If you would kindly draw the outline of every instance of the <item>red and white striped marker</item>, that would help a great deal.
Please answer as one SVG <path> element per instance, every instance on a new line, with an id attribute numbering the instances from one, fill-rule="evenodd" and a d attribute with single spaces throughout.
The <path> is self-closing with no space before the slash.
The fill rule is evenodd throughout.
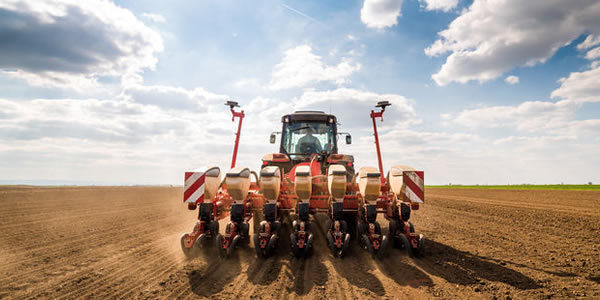
<path id="1" fill-rule="evenodd" d="M 204 193 L 205 187 L 204 185 L 206 176 L 204 172 L 193 171 L 191 172 L 185 172 L 184 197 L 183 196 L 184 203 L 193 203 L 197 204 L 199 203 L 203 203 L 204 199 Z"/>
<path id="2" fill-rule="evenodd" d="M 404 185 L 403 192 L 405 198 L 412 202 L 420 203 L 424 203 L 424 171 L 403 171 L 403 181 Z"/>

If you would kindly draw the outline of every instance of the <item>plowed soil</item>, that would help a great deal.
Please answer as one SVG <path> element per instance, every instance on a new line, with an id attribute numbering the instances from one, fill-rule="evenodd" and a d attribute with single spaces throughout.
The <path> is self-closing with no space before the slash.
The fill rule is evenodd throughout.
<path id="1" fill-rule="evenodd" d="M 387 298 L 394 299 L 455 298 L 497 299 L 600 298 L 600 191 L 544 191 L 427 189 L 426 204 L 413 213 L 412 222 L 428 238 L 424 258 L 411 258 L 401 249 L 392 249 L 384 260 L 373 259 L 354 243 L 348 256 L 342 259 L 332 257 L 326 248 L 321 217 L 317 217 L 315 255 L 307 259 L 297 259 L 290 256 L 288 241 L 282 238 L 277 255 L 265 260 L 256 258 L 251 245 L 238 249 L 235 256 L 227 260 L 218 259 L 214 249 L 188 261 L 179 248 L 179 235 L 192 229 L 196 215 L 181 203 L 182 189 L 175 187 L 0 187 L 0 298 L 169 298 L 279 299 L 296 298 Z"/>

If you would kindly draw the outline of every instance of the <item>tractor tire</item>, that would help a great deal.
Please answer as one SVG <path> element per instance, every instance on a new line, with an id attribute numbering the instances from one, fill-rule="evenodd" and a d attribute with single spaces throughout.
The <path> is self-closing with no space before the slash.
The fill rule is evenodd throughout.
<path id="1" fill-rule="evenodd" d="M 219 257 L 221 258 L 225 258 L 226 256 L 226 249 L 223 249 L 223 236 L 220 234 L 218 234 L 215 239 L 215 244 L 218 254 Z"/>
<path id="2" fill-rule="evenodd" d="M 300 258 L 302 255 L 303 254 L 301 250 L 303 250 L 298 247 L 296 237 L 294 233 L 291 233 L 290 236 L 291 249 L 293 254 L 296 258 Z"/>
<path id="3" fill-rule="evenodd" d="M 385 256 L 388 245 L 389 240 L 387 235 L 382 235 L 380 248 L 378 251 L 377 256 L 380 260 L 384 258 Z"/>
<path id="4" fill-rule="evenodd" d="M 311 233 L 309 233 L 307 240 L 305 252 L 305 256 L 310 257 L 308 256 L 312 256 L 313 252 L 313 248 L 314 249 L 312 244 L 313 242 L 313 234 Z"/>
<path id="5" fill-rule="evenodd" d="M 402 248 L 403 246 L 402 241 L 398 236 L 398 229 L 399 225 L 397 220 L 392 220 L 389 222 L 388 235 L 391 238 L 392 246 L 396 248 Z"/>
<path id="6" fill-rule="evenodd" d="M 346 233 L 344 238 L 344 242 L 338 256 L 341 258 L 343 258 L 347 252 L 349 247 L 351 236 L 349 233 Z"/>
<path id="7" fill-rule="evenodd" d="M 412 249 L 415 256 L 418 257 L 422 257 L 424 254 L 424 249 L 425 239 L 422 233 L 421 235 L 420 233 L 418 243 L 418 247 Z"/>
<path id="8" fill-rule="evenodd" d="M 203 248 L 205 247 L 206 237 L 206 233 L 203 233 L 199 235 L 195 241 L 193 248 L 194 247 L 199 248 Z"/>
<path id="9" fill-rule="evenodd" d="M 328 244 L 329 247 L 334 256 L 337 256 L 335 247 L 336 249 L 334 242 L 333 237 L 330 231 L 329 230 L 326 234 L 326 236 Z"/>
<path id="10" fill-rule="evenodd" d="M 240 238 L 244 244 L 242 245 L 246 246 L 249 246 L 250 240 L 249 235 L 249 231 L 250 225 L 246 223 L 242 223 L 240 227 L 240 231 L 241 235 Z"/>
<path id="11" fill-rule="evenodd" d="M 365 246 L 368 251 L 373 257 L 375 256 L 375 252 L 371 243 L 367 235 L 366 234 L 362 234 L 361 236 L 362 242 Z"/>
<path id="12" fill-rule="evenodd" d="M 347 213 L 349 214 L 345 214 L 344 223 L 344 230 L 345 232 L 350 234 L 350 238 L 353 239 L 359 236 L 360 235 L 357 235 L 358 231 L 358 227 L 357 214 L 353 213 Z"/>
<path id="13" fill-rule="evenodd" d="M 194 255 L 194 246 L 193 246 L 190 248 L 186 248 L 184 244 L 184 241 L 185 237 L 189 234 L 185 233 L 180 238 L 180 242 L 181 248 L 183 253 L 187 259 L 191 259 Z"/>
<path id="14" fill-rule="evenodd" d="M 253 236 L 254 247 L 258 258 L 264 258 L 262 249 L 261 248 L 259 242 L 259 238 L 258 233 L 255 233 Z"/>
<path id="15" fill-rule="evenodd" d="M 212 237 L 216 237 L 219 233 L 219 222 L 214 220 L 209 223 L 209 229 L 211 233 Z"/>
<path id="16" fill-rule="evenodd" d="M 404 234 L 400 234 L 399 237 L 402 242 L 403 248 L 406 250 L 409 257 L 413 257 L 413 249 L 408 239 Z"/>
<path id="17" fill-rule="evenodd" d="M 240 235 L 236 235 L 231 242 L 227 250 L 227 258 L 228 258 L 232 257 L 235 250 L 241 238 L 241 236 Z"/>
<path id="18" fill-rule="evenodd" d="M 275 234 L 272 234 L 266 248 L 266 254 L 265 258 L 270 256 L 274 254 L 276 249 L 279 238 L 279 237 L 277 233 L 273 233 Z"/>

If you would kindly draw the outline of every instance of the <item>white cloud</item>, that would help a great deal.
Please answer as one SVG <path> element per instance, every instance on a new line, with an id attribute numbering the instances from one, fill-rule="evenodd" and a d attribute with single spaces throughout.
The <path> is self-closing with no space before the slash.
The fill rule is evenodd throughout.
<path id="1" fill-rule="evenodd" d="M 0 71 L 0 74 L 10 77 L 25 80 L 29 85 L 50 88 L 70 89 L 79 92 L 88 91 L 91 89 L 96 89 L 100 87 L 97 80 L 94 76 L 89 76 L 78 74 L 75 75 L 67 73 L 49 71 L 45 72 L 32 73 L 17 69 L 18 70 Z"/>
<path id="2" fill-rule="evenodd" d="M 163 16 L 159 14 L 149 13 L 142 13 L 142 17 L 146 18 L 151 21 L 158 23 L 166 23 L 166 18 Z"/>
<path id="3" fill-rule="evenodd" d="M 152 105 L 147 105 L 120 100 L 76 99 L 42 99 L 13 101 L 0 99 L 0 155 L 13 158 L 18 163 L 8 162 L 1 167 L 2 171 L 11 170 L 10 178 L 41 179 L 74 179 L 119 183 L 180 183 L 181 171 L 191 167 L 219 163 L 224 166 L 229 160 L 233 128 L 228 110 L 220 103 L 207 104 L 204 112 L 165 109 Z"/>
<path id="4" fill-rule="evenodd" d="M 450 11 L 451 10 L 457 6 L 458 2 L 458 0 L 418 0 L 422 3 L 425 2 L 425 9 L 430 11 L 439 10 L 446 12 Z"/>
<path id="5" fill-rule="evenodd" d="M 308 45 L 301 45 L 285 51 L 285 55 L 281 62 L 274 67 L 270 88 L 274 90 L 278 90 L 305 86 L 312 83 L 323 81 L 330 81 L 340 85 L 347 82 L 347 77 L 361 68 L 360 63 L 354 63 L 349 59 L 342 57 L 342 61 L 338 65 L 330 66 L 323 63 L 321 57 L 312 52 L 312 48 Z"/>
<path id="6" fill-rule="evenodd" d="M 512 75 L 505 77 L 505 82 L 512 85 L 518 84 L 520 81 L 519 77 Z"/>
<path id="7" fill-rule="evenodd" d="M 18 102 L 6 100 L 0 100 L 17 108 L 9 120 L 0 120 L 0 139 L 31 140 L 39 140 L 49 138 L 64 138 L 113 142 L 138 142 L 151 135 L 164 134 L 170 131 L 182 128 L 182 121 L 172 118 L 160 111 L 151 107 L 114 100 L 80 99 L 38 99 Z"/>
<path id="8" fill-rule="evenodd" d="M 131 12 L 108 1 L 79 1 L 59 0 L 39 2 L 23 0 L 21 1 L 3 1 L 0 6 L 4 21 L 2 27 L 4 34 L 9 39 L 0 44 L 0 67 L 2 74 L 24 79 L 31 85 L 53 86 L 61 88 L 83 89 L 95 85 L 98 78 L 104 76 L 119 77 L 124 74 L 137 73 L 146 68 L 153 69 L 157 62 L 156 54 L 164 49 L 161 36 L 138 20 Z"/>
<path id="9" fill-rule="evenodd" d="M 582 50 L 588 49 L 600 44 L 600 35 L 589 34 L 584 41 L 577 45 L 577 49 Z"/>
<path id="10" fill-rule="evenodd" d="M 540 133 L 548 135 L 547 141 L 553 136 L 597 136 L 600 131 L 600 119 L 576 120 L 576 113 L 585 103 L 600 102 L 600 65 L 592 65 L 591 69 L 581 72 L 572 72 L 568 77 L 560 79 L 561 86 L 551 93 L 551 98 L 558 98 L 559 102 L 541 101 L 527 101 L 515 106 L 497 106 L 468 109 L 456 115 L 446 114 L 440 116 L 445 121 L 452 119 L 453 123 L 472 128 L 511 128 L 521 131 Z M 513 141 L 513 139 L 500 140 L 500 142 Z"/>
<path id="11" fill-rule="evenodd" d="M 567 141 L 574 141 L 578 138 L 575 136 L 509 136 L 505 138 L 498 139 L 493 143 L 497 145 L 504 144 L 514 144 L 516 141 L 524 145 L 531 147 L 532 145 L 539 146 L 539 144 L 548 143 L 553 143 Z"/>
<path id="12" fill-rule="evenodd" d="M 573 72 L 566 78 L 560 78 L 561 86 L 552 92 L 551 97 L 567 99 L 570 101 L 579 103 L 592 102 L 600 102 L 600 65 L 591 65 L 591 69 L 581 72 Z"/>
<path id="13" fill-rule="evenodd" d="M 191 90 L 185 89 L 181 87 L 166 86 L 160 85 L 146 85 L 136 84 L 124 87 L 121 97 L 132 102 L 159 107 L 165 109 L 174 109 L 205 112 L 210 104 L 221 104 L 227 100 L 229 96 L 211 93 L 199 87 Z"/>
<path id="14" fill-rule="evenodd" d="M 600 47 L 596 47 L 588 51 L 585 56 L 587 60 L 588 59 L 591 60 L 600 58 Z"/>
<path id="15" fill-rule="evenodd" d="M 401 14 L 402 0 L 365 0 L 361 9 L 361 20 L 367 27 L 371 28 L 382 29 L 386 27 L 390 27 L 397 24 L 397 19 Z"/>
<path id="16" fill-rule="evenodd" d="M 451 82 L 465 83 L 473 80 L 484 82 L 498 77 L 516 66 L 530 66 L 545 62 L 560 48 L 585 33 L 600 34 L 600 1 L 574 1 L 548 0 L 543 3 L 532 1 L 525 2 L 517 0 L 499 1 L 489 1 L 477 0 L 444 30 L 439 33 L 440 38 L 424 51 L 428 56 L 435 56 L 450 53 L 441 69 L 432 77 L 438 85 L 445 85 Z"/>
<path id="17" fill-rule="evenodd" d="M 558 102 L 532 101 L 527 101 L 515 106 L 498 106 L 469 109 L 463 111 L 454 118 L 454 122 L 461 125 L 473 128 L 498 128 L 502 127 L 513 128 L 534 132 L 544 130 L 551 128 L 559 128 L 574 117 L 575 112 L 581 106 L 570 101 L 563 100 Z"/>

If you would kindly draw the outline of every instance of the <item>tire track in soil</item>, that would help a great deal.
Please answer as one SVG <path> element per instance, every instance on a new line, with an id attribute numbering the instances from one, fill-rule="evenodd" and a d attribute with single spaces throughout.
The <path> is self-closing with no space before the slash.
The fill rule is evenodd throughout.
<path id="1" fill-rule="evenodd" d="M 49 223 L 58 223 L 58 221 L 66 221 L 71 219 L 86 218 L 96 217 L 106 215 L 113 214 L 118 215 L 116 214 L 121 214 L 125 211 L 139 212 L 140 210 L 139 206 L 135 205 L 131 205 L 135 207 L 124 209 L 115 209 L 107 211 L 102 211 L 93 213 L 89 213 L 84 215 L 79 215 L 60 217 L 52 218 L 48 218 L 41 220 L 23 222 L 18 224 L 13 224 L 2 226 L 0 226 L 0 230 L 3 231 L 7 230 L 7 228 L 15 228 L 40 224 Z M 153 206 L 159 207 L 163 206 L 160 204 L 154 204 Z"/>
<path id="2" fill-rule="evenodd" d="M 153 239 L 137 246 L 129 250 L 110 257 L 97 263 L 101 265 L 104 270 L 116 269 L 116 272 L 110 272 L 108 276 L 103 276 L 96 280 L 91 284 L 86 285 L 84 290 L 76 289 L 60 297 L 71 298 L 84 298 L 89 297 L 91 293 L 96 293 L 104 287 L 105 288 L 116 282 L 122 282 L 124 278 L 132 274 L 142 274 L 146 276 L 144 272 L 135 272 L 154 264 L 163 259 L 165 250 L 161 248 L 156 248 L 156 246 L 166 242 L 171 236 L 167 236 L 157 239 Z M 83 271 L 72 277 L 77 278 L 87 273 L 87 271 Z M 136 256 L 136 259 L 127 264 L 123 261 Z M 122 291 L 128 286 L 120 286 L 118 291 Z M 136 280 L 131 283 L 135 284 L 144 279 L 143 276 L 140 280 Z M 151 260 L 144 259 L 151 256 Z M 93 267 L 91 269 L 98 269 Z M 99 296 L 96 294 L 93 296 Z"/>
<path id="3" fill-rule="evenodd" d="M 327 244 L 326 234 L 324 226 L 328 217 L 323 215 L 315 215 L 315 227 L 319 230 L 315 230 L 315 239 L 318 239 L 319 243 L 319 255 L 323 255 L 327 257 L 323 262 L 325 268 L 330 277 L 335 277 L 333 280 L 329 277 L 329 281 L 336 282 L 332 285 L 335 287 L 335 294 L 337 299 L 351 299 L 346 290 L 341 287 L 345 285 L 345 280 L 338 275 L 331 261 L 339 258 L 333 257 L 333 256 Z M 317 250 L 315 248 L 315 253 Z"/>
<path id="4" fill-rule="evenodd" d="M 100 257 L 96 257 L 84 262 L 80 262 L 78 258 L 85 258 L 86 255 L 91 257 L 91 253 L 81 253 L 76 257 L 70 256 L 65 258 L 75 262 L 62 268 L 57 273 L 56 271 L 52 272 L 52 275 L 60 275 L 60 276 L 46 285 L 52 286 L 56 281 L 60 282 L 60 280 L 67 281 L 71 278 L 78 277 L 77 269 L 81 269 L 81 266 L 88 266 L 87 268 L 83 268 L 83 272 L 94 269 L 98 265 L 107 261 L 106 257 L 110 258 L 112 256 L 104 254 Z M 156 230 L 144 223 L 136 222 L 134 219 L 136 226 L 132 226 L 128 224 L 118 224 L 118 226 L 124 227 L 128 230 L 112 232 L 110 230 L 104 234 L 100 235 L 91 236 L 91 238 L 101 238 L 102 241 L 112 242 L 112 244 L 107 244 L 108 248 L 121 245 L 118 242 L 115 246 L 115 241 L 135 240 L 135 237 L 141 234 L 146 235 L 150 233 L 156 232 Z M 17 293 L 24 294 L 31 294 L 32 290 L 30 286 L 40 281 L 33 279 L 36 276 L 28 276 L 31 280 L 22 284 L 17 284 L 17 288 L 25 290 Z M 28 273 L 35 273 L 41 269 L 47 269 L 61 264 L 62 260 L 57 260 L 55 259 L 52 265 L 46 265 L 34 270 L 30 269 Z M 161 227 L 165 228 L 163 218 L 159 219 L 154 218 L 152 221 L 152 225 L 157 228 Z M 159 204 L 147 205 L 146 207 L 151 211 L 162 206 Z M 73 250 L 70 244 L 65 245 L 61 245 L 68 250 L 70 247 L 72 252 Z M 27 274 L 22 274 L 16 274 L 24 278 L 28 278 Z M 141 226 L 146 226 L 145 230 L 139 230 Z M 130 249 L 133 247 L 128 247 L 126 250 L 134 251 L 136 249 Z M 175 222 L 171 222 L 173 227 L 177 225 Z M 116 255 L 124 255 L 124 254 L 115 253 L 112 257 Z M 170 216 L 174 220 L 178 216 Z M 59 254 L 60 250 L 57 250 L 54 254 Z M 144 211 L 144 209 L 139 209 L 139 211 Z M 49 276 L 47 271 L 45 276 Z M 62 241 L 55 241 L 58 243 Z M 114 233 L 120 233 L 117 235 Z M 108 239 L 109 235 L 111 239 Z"/>
<path id="5" fill-rule="evenodd" d="M 58 260 L 55 256 L 64 251 L 65 247 L 69 249 L 68 244 L 64 245 L 59 243 L 55 247 L 63 247 L 43 254 L 46 257 L 54 257 L 53 264 L 42 264 L 37 267 L 31 268 L 25 273 L 20 273 L 7 277 L 4 281 L 0 281 L 0 285 L 17 281 L 16 278 L 28 278 L 33 277 L 28 275 L 38 273 L 44 270 L 53 269 L 54 266 L 61 266 L 65 268 L 73 267 L 67 262 L 76 262 L 81 258 L 85 258 L 96 252 L 102 253 L 101 248 L 104 247 L 110 248 L 119 245 L 114 242 L 126 241 L 130 241 L 141 234 L 144 236 L 151 233 L 156 232 L 155 228 L 149 228 L 146 223 L 140 224 L 138 221 L 137 225 L 131 226 L 126 226 L 127 230 L 119 232 L 121 234 L 114 236 L 114 232 L 106 232 L 100 236 L 108 237 L 100 240 L 106 243 L 103 245 L 96 245 L 98 250 L 91 253 L 83 251 L 74 256 L 70 255 L 64 256 L 59 256 Z M 95 255 L 89 260 L 85 261 L 85 263 L 94 263 L 118 253 L 114 253 L 112 254 L 102 254 L 97 256 Z M 78 244 L 82 249 L 86 249 L 90 247 L 90 243 L 85 241 L 92 239 L 97 239 L 98 237 L 91 236 L 93 237 L 81 239 Z M 164 225 L 158 225 L 157 223 L 156 228 L 162 228 Z M 29 260 L 31 262 L 38 258 L 34 257 Z M 140 232 L 139 228 L 145 228 L 146 230 Z M 17 262 L 12 264 L 24 264 L 21 262 Z M 123 251 L 120 249 L 116 249 L 112 251 Z M 131 246 L 124 249 L 128 250 L 131 249 Z M 70 248 L 72 250 L 80 248 Z"/>
<path id="6" fill-rule="evenodd" d="M 219 291 L 224 289 L 224 285 L 229 282 L 233 278 L 241 274 L 241 268 L 240 253 L 243 247 L 239 247 L 235 252 L 234 256 L 228 259 L 223 259 L 218 257 L 215 250 L 214 260 L 211 260 L 200 266 L 201 270 L 195 270 L 198 259 L 193 260 L 184 266 L 184 269 L 176 273 L 185 280 L 179 280 L 177 277 L 173 279 L 181 282 L 176 288 L 169 293 L 168 299 L 180 298 L 184 295 L 192 293 L 205 292 L 206 290 L 198 288 L 208 283 L 211 291 Z M 221 221 L 220 228 L 224 228 L 227 220 L 225 219 Z M 207 267 L 203 271 L 202 267 Z"/>
<path id="7" fill-rule="evenodd" d="M 169 249 L 160 249 L 153 252 L 143 252 L 144 256 L 137 257 L 136 261 L 132 261 L 130 264 L 126 264 L 127 267 L 123 268 L 123 272 L 119 272 L 116 276 L 112 276 L 110 280 L 107 278 L 106 282 L 121 282 L 125 281 L 124 279 L 134 274 L 140 274 L 134 279 L 129 284 L 121 285 L 113 292 L 104 288 L 104 292 L 94 296 L 106 299 L 111 298 L 128 298 L 128 295 L 134 292 L 142 285 L 150 285 L 158 280 L 162 274 L 173 271 L 179 267 L 178 263 L 171 259 L 181 250 L 176 248 Z M 175 241 L 178 235 L 177 233 L 160 239 L 163 243 Z M 77 298 L 88 298 L 92 295 L 88 294 L 77 295 Z M 150 257 L 154 259 L 148 260 L 144 257 Z M 143 271 L 150 268 L 150 271 Z M 107 284 L 109 288 L 111 286 Z"/>
<path id="8" fill-rule="evenodd" d="M 234 260 L 233 264 L 240 264 L 238 273 L 236 268 L 233 268 L 224 275 L 216 273 L 216 277 L 210 274 L 204 279 L 209 282 L 213 279 L 224 283 L 221 287 L 222 289 L 211 295 L 240 296 L 243 298 L 250 298 L 256 291 L 257 285 L 250 281 L 259 278 L 263 278 L 267 275 L 270 268 L 274 267 L 273 262 L 276 257 L 272 257 L 266 260 L 257 258 L 253 249 L 248 245 L 236 249 L 234 257 L 223 260 L 226 265 L 232 260 Z M 185 295 L 189 297 L 194 295 L 200 286 L 199 281 L 191 282 L 191 287 L 188 291 L 188 294 L 185 294 L 185 287 L 180 295 Z M 219 280 L 223 278 L 232 277 L 234 273 L 237 274 L 226 287 L 223 285 L 227 284 L 227 280 Z M 255 264 L 246 263 L 253 260 Z M 252 230 L 249 235 L 252 236 Z"/>
<path id="9" fill-rule="evenodd" d="M 41 226 L 35 227 L 30 224 L 20 223 L 16 223 L 15 228 L 20 230 L 10 230 L 5 233 L 13 233 L 11 234 L 0 235 L 0 239 L 13 239 L 22 235 L 23 230 L 36 231 L 47 226 Z M 12 247 L 12 249 L 17 250 L 21 249 L 34 250 L 38 248 L 46 247 L 47 244 L 34 243 L 33 248 L 31 244 L 25 244 L 20 248 L 16 247 Z M 55 224 L 57 220 L 64 221 L 68 220 L 65 218 L 59 217 L 53 219 L 54 221 L 47 219 L 41 220 L 36 222 L 37 225 Z M 147 210 L 152 211 L 156 208 L 160 207 L 160 204 L 156 204 L 143 209 L 132 210 L 130 209 L 131 212 L 135 212 L 135 216 L 136 214 L 143 213 Z M 91 215 L 87 214 L 84 214 L 71 217 L 81 219 L 84 221 L 89 220 Z M 124 211 L 114 210 L 114 216 L 122 216 Z M 71 236 L 66 239 L 71 239 L 83 236 L 90 235 L 85 233 L 83 233 L 76 236 Z M 78 224 L 82 222 L 77 222 L 73 224 Z M 102 228 L 105 230 L 110 228 Z M 114 224 L 116 222 L 110 222 Z"/>
<path id="10" fill-rule="evenodd" d="M 139 228 L 143 228 L 148 227 L 146 223 L 134 222 L 135 225 L 121 224 L 115 224 L 113 227 L 105 228 L 105 230 L 99 230 L 91 234 L 83 234 L 67 238 L 68 241 L 62 240 L 57 240 L 47 243 L 35 248 L 24 247 L 21 249 L 25 249 L 31 252 L 39 250 L 43 250 L 43 256 L 53 257 L 60 253 L 64 252 L 65 247 L 69 249 L 73 252 L 81 249 L 85 249 L 89 248 L 89 244 L 87 241 L 91 240 L 103 242 L 115 241 L 107 238 L 113 236 L 116 230 L 114 229 L 126 228 L 119 232 L 120 234 L 126 233 L 130 235 L 127 238 L 136 236 L 140 233 Z M 39 259 L 38 255 L 27 259 L 23 259 L 9 263 L 1 267 L 0 271 L 5 271 L 11 267 L 18 265 L 25 266 L 29 263 L 32 263 Z M 63 257 L 64 260 L 70 260 L 87 255 L 89 253 L 82 253 L 74 257 L 74 256 Z M 168 216 L 156 220 L 164 220 L 170 218 L 176 218 L 173 216 Z M 73 245 L 78 245 L 80 248 L 70 246 Z M 103 246 L 108 244 L 99 245 L 97 246 Z M 57 264 L 61 262 L 56 262 Z"/>
<path id="11" fill-rule="evenodd" d="M 108 276 L 109 278 L 126 271 L 128 267 L 121 268 L 119 259 L 123 257 L 127 257 L 143 251 L 153 244 L 159 244 L 158 241 L 150 239 L 147 241 L 125 249 L 114 254 L 98 260 L 90 265 L 79 269 L 80 270 L 71 270 L 66 272 L 62 272 L 60 275 L 53 278 L 45 284 L 41 286 L 36 286 L 37 294 L 33 291 L 28 291 L 29 297 L 33 298 L 37 298 L 43 294 L 48 287 L 61 286 L 66 286 L 66 287 L 83 278 L 90 278 L 89 274 L 95 274 L 95 270 L 103 270 L 116 269 L 120 271 L 112 273 Z M 100 283 L 106 283 L 108 278 L 97 275 L 95 277 L 101 277 L 101 281 L 96 281 L 91 285 L 85 285 L 85 290 L 90 290 L 95 291 L 90 287 L 96 287 L 101 286 Z M 77 285 L 65 295 L 69 295 L 74 292 L 84 292 Z"/>
<path id="12" fill-rule="evenodd" d="M 212 295 L 218 295 L 223 293 L 237 295 L 236 291 L 240 291 L 239 286 L 247 284 L 247 281 L 240 278 L 242 273 L 241 264 L 239 256 L 238 256 L 225 260 L 221 260 L 221 262 L 212 264 L 207 272 L 203 272 L 205 275 L 201 281 L 190 282 L 189 276 L 192 274 L 188 272 L 183 273 L 188 277 L 188 281 L 182 281 L 182 283 L 176 291 L 170 294 L 167 298 L 171 299 L 178 298 L 195 293 L 204 296 L 207 291 L 200 288 L 207 284 L 213 283 L 208 288 L 211 292 Z"/>
<path id="13" fill-rule="evenodd" d="M 247 246 L 243 245 L 234 251 L 234 257 L 226 259 L 219 259 L 227 265 L 220 268 L 226 268 L 234 264 L 240 264 L 240 272 L 236 273 L 237 268 L 234 268 L 230 271 L 223 274 L 216 272 L 203 272 L 199 274 L 208 274 L 201 279 L 206 282 L 217 281 L 222 283 L 221 290 L 211 295 L 229 294 L 247 296 L 241 298 L 248 298 L 256 292 L 257 285 L 250 282 L 258 278 L 264 278 L 275 265 L 277 256 L 266 259 L 257 258 L 254 251 L 251 247 L 252 242 L 249 242 Z M 175 297 L 186 297 L 190 298 L 196 296 L 198 289 L 202 284 L 202 280 L 192 280 L 190 276 L 190 272 L 187 273 L 190 278 L 189 288 L 187 290 L 185 284 L 181 285 L 178 289 Z M 227 279 L 233 276 L 234 274 L 238 274 L 227 287 L 223 287 L 227 283 Z M 224 227 L 228 221 L 225 219 L 220 227 Z M 250 238 L 252 237 L 254 228 L 251 228 L 250 234 Z M 173 297 L 175 293 L 170 293 L 169 298 Z M 279 243 L 280 246 L 285 239 L 281 239 Z M 215 253 L 216 257 L 216 249 L 211 248 Z M 190 271 L 195 274 L 199 273 L 195 271 Z M 254 263 L 246 263 L 251 260 Z M 200 296 L 208 296 L 205 293 Z"/>

